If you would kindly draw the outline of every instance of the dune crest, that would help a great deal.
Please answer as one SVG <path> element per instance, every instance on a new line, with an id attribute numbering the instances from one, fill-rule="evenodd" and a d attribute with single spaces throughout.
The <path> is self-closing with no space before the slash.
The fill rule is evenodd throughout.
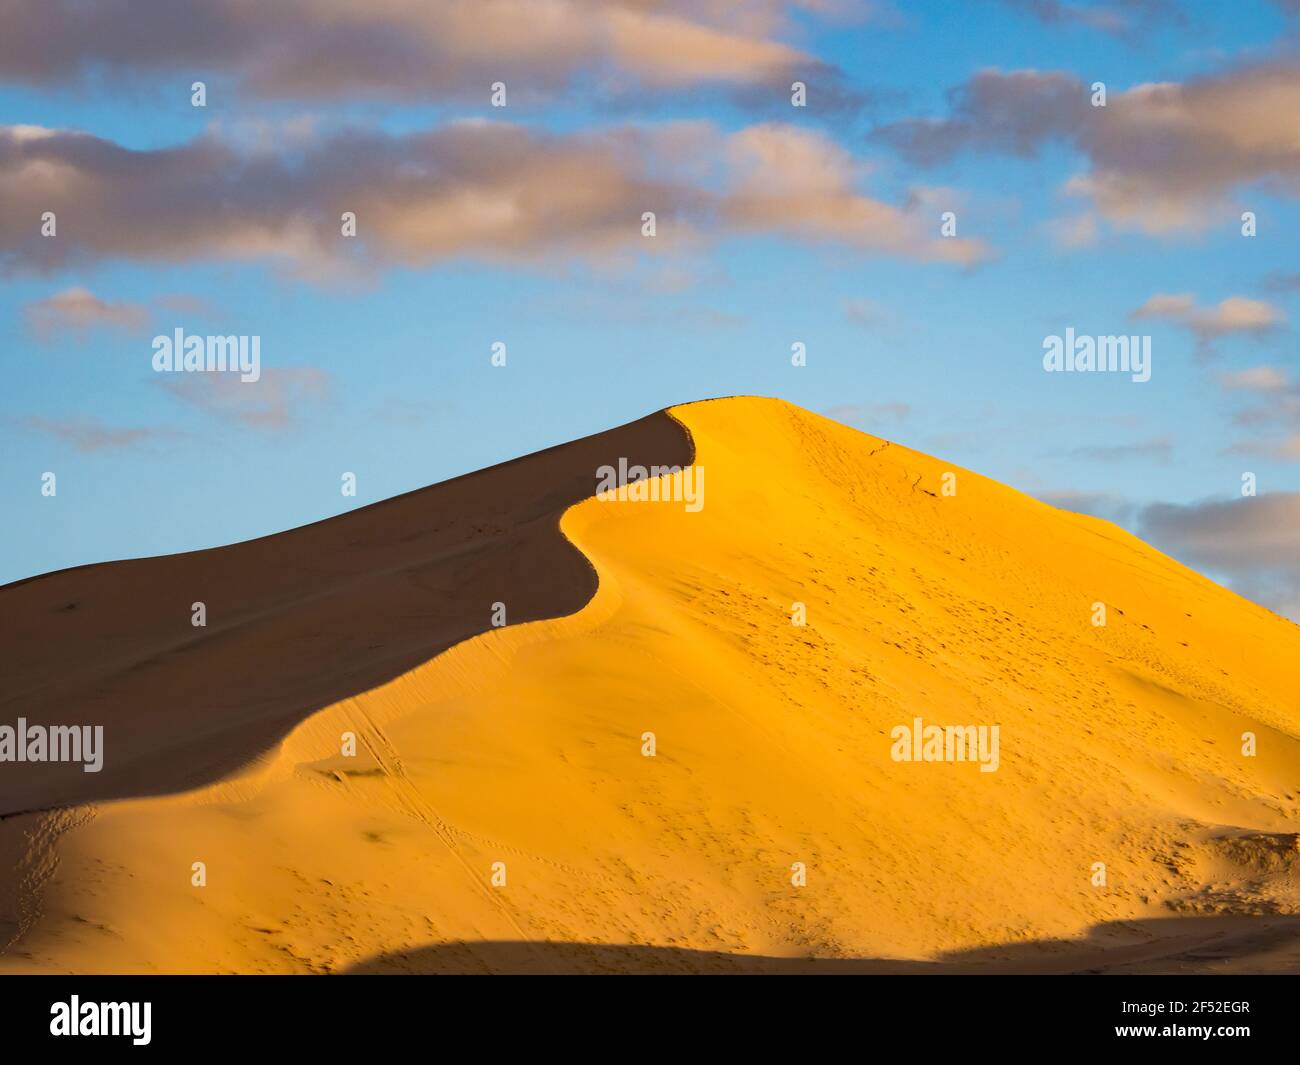
<path id="1" fill-rule="evenodd" d="M 1062 944 L 1086 941 L 1088 954 L 1185 969 L 1231 966 L 1234 953 L 1203 946 L 1222 933 L 1276 969 L 1300 967 L 1294 920 L 1300 913 L 1300 715 L 1296 683 L 1300 628 L 1197 575 L 1109 523 L 1056 510 L 988 479 L 771 399 L 724 399 L 672 408 L 679 454 L 658 438 L 648 462 L 691 462 L 708 471 L 703 505 L 581 497 L 566 501 L 558 526 L 599 576 L 593 595 L 559 618 L 514 613 L 509 627 L 474 633 L 316 711 L 276 715 L 281 740 L 255 774 L 225 772 L 177 795 L 145 793 L 97 806 L 67 794 L 61 835 L 31 843 L 13 906 L 25 914 L 0 970 L 314 972 L 547 967 L 546 958 L 593 958 L 605 969 L 728 967 L 725 957 L 858 959 L 911 971 L 938 958 L 1047 971 L 1081 964 Z M 997 771 L 945 761 L 891 759 L 891 731 L 918 718 L 941 725 L 998 727 Z M 313 538 L 352 515 L 293 532 L 295 564 L 311 571 Z M 509 604 L 543 573 L 523 565 L 497 597 Z M 400 568 L 373 601 L 424 588 Z M 46 823 L 29 813 L 6 821 L 5 845 Z M 307 628 L 336 623 L 307 600 L 293 602 Z M 371 542 L 345 536 L 332 557 L 363 557 Z M 339 756 L 340 735 L 357 734 L 358 756 Z M 206 887 L 190 886 L 193 862 L 205 863 Z M 187 669 L 203 669 L 207 650 L 188 651 Z M 592 454 L 620 453 L 602 433 Z M 530 475 L 533 499 L 556 500 Z M 1242 755 L 1245 732 L 1255 734 L 1257 754 Z M 528 942 L 569 946 L 528 954 Z M 390 532 L 376 506 L 373 535 Z"/>

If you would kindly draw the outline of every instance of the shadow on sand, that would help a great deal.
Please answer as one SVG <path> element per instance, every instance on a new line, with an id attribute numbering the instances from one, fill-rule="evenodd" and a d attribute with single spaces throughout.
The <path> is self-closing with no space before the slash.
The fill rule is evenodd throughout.
<path id="1" fill-rule="evenodd" d="M 1199 916 L 1145 919 L 1097 925 L 1083 939 L 1030 941 L 946 954 L 931 962 L 874 958 L 786 958 L 651 946 L 586 944 L 566 942 L 457 941 L 377 956 L 346 971 L 359 974 L 776 974 L 798 975 L 941 974 L 1188 973 L 1300 973 L 1300 916 Z"/>

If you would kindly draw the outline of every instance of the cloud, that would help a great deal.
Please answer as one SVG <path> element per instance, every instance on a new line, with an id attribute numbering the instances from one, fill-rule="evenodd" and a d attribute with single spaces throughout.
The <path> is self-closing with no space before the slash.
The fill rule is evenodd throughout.
<path id="1" fill-rule="evenodd" d="M 1114 226 L 1155 234 L 1200 229 L 1237 220 L 1239 209 L 1229 202 L 1235 190 L 1257 185 L 1291 197 L 1300 196 L 1300 147 L 1290 123 L 1278 118 L 1300 111 L 1300 63 L 1280 61 L 1249 66 L 1184 82 L 1144 83 L 1121 92 L 1112 90 L 1105 107 L 1090 106 L 1091 83 L 1060 72 L 983 70 L 948 92 L 948 117 L 909 119 L 878 128 L 873 135 L 919 165 L 933 165 L 968 149 L 1032 158 L 1047 144 L 1068 144 L 1084 155 L 1090 167 L 1065 183 L 1064 192 L 1084 199 Z"/>
<path id="2" fill-rule="evenodd" d="M 511 101 L 554 94 L 590 79 L 607 92 L 630 86 L 669 90 L 708 83 L 788 85 L 793 74 L 822 66 L 777 38 L 791 28 L 791 9 L 838 18 L 857 5 L 755 0 L 744 5 L 722 0 L 389 0 L 363 4 L 350 0 L 276 0 L 268 3 L 222 0 L 6 0 L 0 50 L 0 79 L 40 86 L 85 82 L 95 75 L 184 74 L 184 83 L 207 72 L 232 80 L 243 92 L 261 97 L 298 100 L 361 97 L 407 100 L 465 98 L 487 100 L 492 82 L 506 81 Z"/>
<path id="3" fill-rule="evenodd" d="M 1189 565 L 1224 577 L 1237 592 L 1294 619 L 1300 619 L 1300 493 L 1281 492 L 1227 501 L 1212 501 L 1189 505 L 1153 504 L 1141 509 L 1137 534 Z"/>
<path id="4" fill-rule="evenodd" d="M 1026 70 L 1006 72 L 986 68 L 947 93 L 950 116 L 942 119 L 912 118 L 876 128 L 872 138 L 895 147 L 908 160 L 925 167 L 949 160 L 962 151 L 975 150 L 1033 157 L 1048 140 L 1083 139 L 1092 116 L 1087 89 L 1074 75 Z"/>
<path id="5" fill-rule="evenodd" d="M 409 428 L 419 428 L 429 426 L 453 413 L 455 409 L 451 403 L 391 396 L 385 398 L 374 412 L 374 418 L 386 425 L 397 425 Z"/>
<path id="6" fill-rule="evenodd" d="M 131 448 L 145 443 L 176 438 L 179 434 L 170 431 L 150 428 L 114 428 L 106 426 L 97 418 L 48 418 L 37 416 L 18 419 L 18 424 L 27 429 L 46 434 L 72 446 L 79 452 L 90 453 Z"/>
<path id="7" fill-rule="evenodd" d="M 238 375 L 226 373 L 190 373 L 172 374 L 161 379 L 161 384 L 173 396 L 223 421 L 259 431 L 278 432 L 297 427 L 304 408 L 318 404 L 329 398 L 332 392 L 332 378 L 326 371 L 313 367 L 263 368 L 260 381 L 242 382 Z"/>
<path id="8" fill-rule="evenodd" d="M 51 268 L 106 257 L 178 261 L 197 258 L 279 259 L 311 273 L 338 270 L 357 257 L 416 265 L 459 254 L 516 258 L 575 247 L 591 252 L 639 235 L 640 212 L 650 206 L 684 209 L 690 190 L 676 190 L 647 173 L 654 148 L 670 154 L 676 129 L 657 136 L 618 130 L 606 136 L 555 138 L 506 124 L 462 123 L 399 137 L 379 133 L 345 132 L 318 139 L 292 152 L 251 152 L 209 136 L 176 148 L 135 152 L 82 133 L 55 130 L 34 138 L 0 128 L 0 262 L 9 267 Z M 58 215 L 58 236 L 45 239 L 29 221 L 48 209 Z M 342 212 L 356 212 L 359 237 L 351 244 L 339 233 Z"/>
<path id="9" fill-rule="evenodd" d="M 1300 292 L 1300 272 L 1294 273 L 1277 272 L 1269 275 L 1265 282 L 1265 287 L 1271 291 L 1282 292 Z"/>
<path id="10" fill-rule="evenodd" d="M 208 318 L 214 317 L 218 313 L 215 304 L 206 297 L 178 293 L 159 296 L 151 302 L 159 309 L 171 313 L 195 317 Z"/>
<path id="11" fill-rule="evenodd" d="M 1230 393 L 1244 393 L 1253 401 L 1252 405 L 1237 410 L 1232 419 L 1236 426 L 1258 432 L 1262 431 L 1263 435 L 1235 443 L 1228 450 L 1228 454 L 1253 455 L 1283 460 L 1300 459 L 1300 382 L 1293 382 L 1286 371 L 1278 367 L 1262 366 L 1220 375 L 1219 381 L 1221 388 Z"/>
<path id="12" fill-rule="evenodd" d="M 1285 322 L 1285 314 L 1267 302 L 1236 296 L 1226 298 L 1216 305 L 1207 307 L 1197 306 L 1192 294 L 1155 294 L 1131 313 L 1134 319 L 1165 319 L 1180 325 L 1194 333 L 1200 343 L 1205 345 L 1218 338 L 1232 334 L 1262 335 L 1275 330 Z"/>
<path id="13" fill-rule="evenodd" d="M 27 304 L 23 311 L 28 327 L 41 341 L 49 342 L 61 335 L 70 333 L 83 337 L 98 326 L 126 332 L 142 329 L 148 322 L 149 312 L 143 305 L 127 303 L 110 303 L 96 296 L 85 287 L 70 287 L 50 297 Z"/>
<path id="14" fill-rule="evenodd" d="M 98 329 L 107 329 L 127 333 L 143 330 L 158 310 L 190 316 L 211 317 L 216 311 L 207 299 L 178 293 L 162 295 L 151 299 L 148 305 L 128 302 L 113 302 L 96 295 L 85 287 L 73 286 L 46 298 L 30 302 L 23 307 L 23 315 L 27 328 L 41 342 L 50 343 L 62 336 L 72 335 L 84 341 L 91 332 Z"/>
<path id="15" fill-rule="evenodd" d="M 928 210 L 924 190 L 914 190 L 907 204 L 899 208 L 857 193 L 856 189 L 863 179 L 862 168 L 843 147 L 818 132 L 767 123 L 728 136 L 726 150 L 735 177 L 721 207 L 730 228 L 742 231 L 783 233 L 801 240 L 838 243 L 865 250 L 972 265 L 987 254 L 979 241 L 938 236 L 938 214 Z"/>
<path id="16" fill-rule="evenodd" d="M 1128 462 L 1139 459 L 1148 459 L 1160 463 L 1167 463 L 1172 459 L 1174 443 L 1167 435 L 1127 444 L 1111 446 L 1093 446 L 1076 448 L 1070 453 L 1075 457 L 1096 461 L 1106 462 L 1119 461 Z"/>
<path id="17" fill-rule="evenodd" d="M 1176 5 L 1167 0 L 1110 0 L 1106 2 L 1072 2 L 1068 0 L 1008 0 L 1010 6 L 1027 12 L 1046 25 L 1089 29 L 1117 37 L 1135 37 L 1139 31 L 1153 29 L 1164 24 L 1179 24 L 1184 20 Z"/>
<path id="18" fill-rule="evenodd" d="M 1224 374 L 1220 376 L 1220 381 L 1224 388 L 1231 390 L 1245 389 L 1254 391 L 1273 392 L 1284 390 L 1287 386 L 1287 377 L 1285 372 L 1275 367 L 1264 366 Z"/>
<path id="19" fill-rule="evenodd" d="M 617 256 L 679 252 L 704 238 L 764 233 L 817 243 L 838 243 L 865 252 L 968 264 L 984 253 L 978 242 L 936 237 L 937 222 L 915 191 L 898 207 L 860 192 L 865 176 L 859 163 L 825 134 L 772 123 L 728 133 L 706 122 L 673 122 L 559 135 L 475 119 L 397 136 L 378 131 L 313 132 L 292 146 L 250 147 L 208 135 L 177 147 L 136 152 L 85 133 L 0 126 L 0 269 L 50 270 L 112 257 L 169 262 L 220 258 L 278 261 L 301 275 L 320 279 L 393 265 L 419 266 L 459 257 L 523 264 L 573 257 L 601 263 Z M 35 221 L 46 211 L 56 212 L 57 236 L 43 238 Z M 656 212 L 656 237 L 642 237 L 642 214 Z M 342 213 L 356 215 L 356 238 L 341 236 Z"/>
<path id="20" fill-rule="evenodd" d="M 1059 508 L 1100 518 L 1125 527 L 1132 519 L 1137 508 L 1133 502 L 1113 494 L 1101 492 L 1083 492 L 1070 490 L 1042 492 L 1036 497 L 1046 503 Z"/>
<path id="21" fill-rule="evenodd" d="M 1100 229 L 1096 216 L 1091 213 L 1084 213 L 1050 220 L 1043 227 L 1059 246 L 1068 249 L 1075 249 L 1095 245 L 1100 237 Z"/>
<path id="22" fill-rule="evenodd" d="M 845 300 L 843 304 L 844 317 L 851 323 L 866 328 L 873 328 L 882 324 L 888 318 L 885 310 L 877 302 L 864 297 L 852 297 Z"/>

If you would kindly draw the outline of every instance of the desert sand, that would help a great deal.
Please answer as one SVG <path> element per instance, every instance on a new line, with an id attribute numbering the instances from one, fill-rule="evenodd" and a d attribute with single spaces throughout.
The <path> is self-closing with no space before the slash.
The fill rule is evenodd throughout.
<path id="1" fill-rule="evenodd" d="M 976 474 L 771 399 L 705 401 L 294 531 L 211 551 L 82 567 L 0 588 L 0 722 L 104 723 L 105 769 L 93 775 L 71 765 L 0 765 L 0 972 L 819 972 L 1300 971 L 1300 628 L 1200 576 L 1110 523 L 1058 510 Z M 705 506 L 593 499 L 597 466 L 619 460 L 705 468 Z M 924 722 L 999 726 L 999 766 L 893 760 L 890 731 Z M 190 626 L 191 602 L 207 603 L 208 627 Z M 493 603 L 505 603 L 508 625 L 492 627 Z M 356 734 L 357 755 L 341 754 L 344 733 Z"/>

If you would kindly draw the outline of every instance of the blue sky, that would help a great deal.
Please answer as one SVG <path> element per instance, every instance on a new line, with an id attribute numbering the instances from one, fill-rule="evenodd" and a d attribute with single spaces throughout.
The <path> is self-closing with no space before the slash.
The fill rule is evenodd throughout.
<path id="1" fill-rule="evenodd" d="M 295 0 L 303 25 L 272 27 L 271 60 L 191 42 L 183 20 L 86 33 L 39 63 L 41 33 L 71 35 L 72 4 L 32 4 L 0 56 L 0 125 L 57 131 L 51 138 L 0 140 L 0 359 L 0 480 L 6 505 L 0 582 L 83 563 L 209 547 L 285 529 L 630 420 L 670 404 L 725 394 L 772 394 L 1154 537 L 1150 506 L 1174 503 L 1185 521 L 1160 524 L 1161 547 L 1284 611 L 1300 600 L 1300 555 L 1239 498 L 1243 471 L 1289 515 L 1299 489 L 1293 319 L 1300 313 L 1297 130 L 1295 32 L 1284 3 L 1037 2 L 758 4 L 744 21 L 722 4 L 651 4 L 668 42 L 699 24 L 718 54 L 685 71 L 674 56 L 590 44 L 601 19 L 584 0 L 572 0 L 574 55 L 519 44 L 501 58 L 418 53 L 410 68 L 366 50 L 372 25 L 355 28 L 360 78 L 336 77 L 325 60 L 304 80 L 280 84 L 297 33 L 310 40 L 316 4 Z M 428 130 L 467 129 L 471 156 L 481 126 L 499 122 L 545 142 L 545 159 L 565 159 L 617 131 L 634 139 L 604 159 L 613 201 L 627 212 L 627 239 L 601 214 L 564 236 L 544 186 L 518 208 L 527 237 L 473 230 L 475 159 L 467 161 L 469 200 L 442 200 L 443 144 L 411 148 Z M 260 335 L 264 368 L 259 416 L 168 388 L 150 366 L 152 336 L 179 328 L 195 333 Z M 1151 335 L 1153 379 L 1043 373 L 1042 340 L 1069 327 L 1080 333 Z M 318 235 L 299 247 L 274 212 L 297 212 L 296 177 L 312 220 L 356 199 L 362 251 L 317 270 Z M 117 148 L 137 152 L 155 174 L 170 150 L 212 143 L 251 166 L 247 180 L 230 181 L 227 157 L 190 161 L 140 200 L 114 186 Z M 67 252 L 43 261 L 31 239 L 45 190 L 72 214 L 59 219 Z M 1107 126 L 1077 131 L 1073 84 L 1108 86 Z M 435 4 L 413 6 L 403 40 L 445 40 Z M 1238 551 L 1207 549 L 1206 514 L 1228 506 Z M 788 220 L 824 190 L 807 175 L 824 165 L 846 186 L 797 226 Z M 885 205 L 893 238 L 837 216 L 861 203 Z M 971 258 L 946 258 L 939 215 L 951 208 Z M 1172 133 L 1143 86 L 1168 82 L 1179 114 Z M 105 213 L 97 239 L 79 244 L 77 206 L 92 201 Z M 279 201 L 255 177 L 264 158 L 292 177 Z M 656 209 L 666 239 L 651 251 L 637 231 L 641 209 Z M 1132 317 L 1157 295 L 1192 297 L 1181 309 Z M 778 149 L 756 166 L 743 162 L 758 128 Z M 418 209 L 401 199 L 408 167 L 432 199 Z M 215 209 L 258 216 L 228 239 Z M 789 106 L 789 81 L 806 70 L 810 107 Z M 508 108 L 489 107 L 487 85 L 501 78 L 512 93 Z M 198 220 L 190 233 L 165 211 L 150 212 L 149 196 Z M 511 12 L 484 4 L 483 39 Z M 922 133 L 944 122 L 943 148 L 928 155 Z M 34 143 L 62 153 L 57 166 L 23 154 Z M 155 34 L 146 60 L 131 50 L 129 34 Z M 1240 210 L 1257 212 L 1258 236 L 1241 236 Z M 192 81 L 207 82 L 207 107 L 190 106 Z M 357 498 L 339 494 L 344 470 L 358 474 Z M 58 474 L 58 497 L 41 496 L 43 472 Z M 496 340 L 508 344 L 506 368 L 488 362 Z M 237 6 L 215 3 L 208 15 L 238 21 Z M 793 342 L 807 344 L 808 365 L 790 366 Z M 343 71 L 354 58 L 345 41 L 335 61 Z M 70 130 L 97 138 L 84 152 Z M 391 148 L 394 164 L 365 169 Z"/>

